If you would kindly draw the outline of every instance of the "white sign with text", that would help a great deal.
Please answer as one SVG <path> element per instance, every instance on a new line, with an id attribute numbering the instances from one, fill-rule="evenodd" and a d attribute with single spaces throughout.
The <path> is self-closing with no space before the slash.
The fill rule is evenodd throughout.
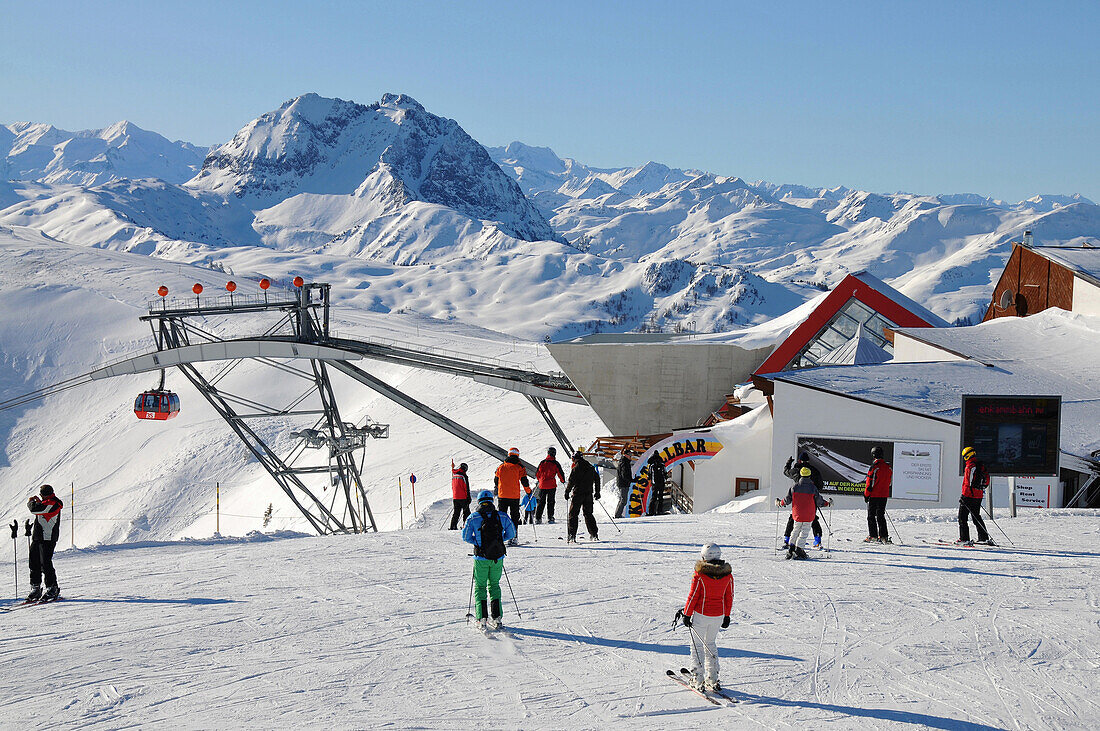
<path id="1" fill-rule="evenodd" d="M 940 493 L 941 457 L 941 445 L 937 443 L 919 443 L 895 442 L 893 446 L 893 463 L 892 497 L 896 499 L 904 499 L 930 501 L 938 501 Z"/>

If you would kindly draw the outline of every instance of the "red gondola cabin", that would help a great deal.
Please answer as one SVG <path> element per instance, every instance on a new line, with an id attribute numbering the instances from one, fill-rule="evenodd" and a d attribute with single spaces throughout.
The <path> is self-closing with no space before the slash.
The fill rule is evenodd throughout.
<path id="1" fill-rule="evenodd" d="M 141 394 L 136 398 L 134 408 L 135 415 L 140 419 L 151 420 L 167 420 L 173 418 L 178 414 L 180 407 L 179 397 L 174 393 L 167 391 L 148 391 Z"/>

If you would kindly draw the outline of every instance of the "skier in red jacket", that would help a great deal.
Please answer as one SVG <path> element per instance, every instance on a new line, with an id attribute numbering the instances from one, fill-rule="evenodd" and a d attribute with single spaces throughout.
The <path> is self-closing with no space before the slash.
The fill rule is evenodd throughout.
<path id="1" fill-rule="evenodd" d="M 868 536 L 864 542 L 878 542 L 886 544 L 892 543 L 888 533 L 886 517 L 886 505 L 891 493 L 892 479 L 892 469 L 884 460 L 884 451 L 881 446 L 874 446 L 871 451 L 873 461 L 866 477 L 864 494 L 867 507 Z"/>
<path id="2" fill-rule="evenodd" d="M 821 495 L 812 477 L 812 472 L 807 466 L 800 469 L 800 478 L 790 489 L 785 499 L 777 499 L 776 504 L 780 507 L 791 506 L 794 522 L 794 529 L 789 544 L 786 558 L 802 559 L 809 558 L 802 546 L 803 539 L 810 534 L 810 523 L 815 519 L 818 508 L 830 505 Z"/>
<path id="3" fill-rule="evenodd" d="M 453 511 L 449 530 L 457 530 L 461 513 L 463 523 L 470 515 L 470 505 L 471 501 L 469 479 L 467 474 L 468 468 L 467 463 L 461 463 L 458 467 L 452 469 L 452 489 Z"/>
<path id="4" fill-rule="evenodd" d="M 689 594 L 684 607 L 677 615 L 689 629 L 691 637 L 690 647 L 692 662 L 691 685 L 698 689 L 721 690 L 719 679 L 719 662 L 716 641 L 719 630 L 729 627 L 734 589 L 731 566 L 721 559 L 721 548 L 715 544 L 709 543 L 701 547 L 701 560 L 696 563 Z"/>
<path id="5" fill-rule="evenodd" d="M 973 519 L 978 535 L 978 543 L 992 544 L 981 514 L 981 503 L 984 496 L 984 491 L 988 485 L 988 472 L 980 465 L 975 448 L 968 446 L 961 452 L 965 462 L 958 517 L 960 537 L 956 544 L 970 544 L 968 517 Z"/>
<path id="6" fill-rule="evenodd" d="M 539 463 L 536 473 L 537 488 L 535 522 L 541 524 L 545 507 L 547 516 L 549 524 L 555 523 L 554 513 L 555 507 L 556 491 L 559 479 L 563 485 L 566 481 L 566 477 L 561 465 L 556 459 L 556 447 L 548 447 L 546 458 Z"/>

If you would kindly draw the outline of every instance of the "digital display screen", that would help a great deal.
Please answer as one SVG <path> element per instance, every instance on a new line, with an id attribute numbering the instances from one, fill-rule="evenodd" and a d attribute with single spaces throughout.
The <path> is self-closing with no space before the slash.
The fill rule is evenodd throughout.
<path id="1" fill-rule="evenodd" d="M 962 400 L 962 412 L 960 456 L 960 476 L 963 468 L 961 450 L 967 446 L 973 447 L 992 476 L 1057 476 L 1059 464 L 1061 396 L 1009 396 L 963 395 Z"/>

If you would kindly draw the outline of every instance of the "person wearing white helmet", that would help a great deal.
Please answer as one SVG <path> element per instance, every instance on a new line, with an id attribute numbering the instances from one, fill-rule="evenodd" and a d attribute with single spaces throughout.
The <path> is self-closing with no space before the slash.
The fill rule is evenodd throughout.
<path id="1" fill-rule="evenodd" d="M 697 689 L 720 691 L 718 651 L 716 641 L 719 630 L 729 627 L 734 589 L 731 566 L 721 558 L 721 548 L 713 543 L 707 543 L 701 548 L 700 559 L 696 564 L 688 597 L 683 608 L 676 615 L 689 629 L 692 664 L 691 685 Z"/>

